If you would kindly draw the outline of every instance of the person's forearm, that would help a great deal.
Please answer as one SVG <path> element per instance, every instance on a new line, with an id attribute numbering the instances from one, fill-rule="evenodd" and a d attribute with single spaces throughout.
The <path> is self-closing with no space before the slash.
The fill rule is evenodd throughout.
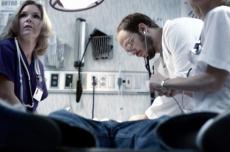
<path id="1" fill-rule="evenodd" d="M 0 98 L 4 99 L 6 101 L 10 104 L 12 105 L 16 104 L 21 103 L 17 96 L 15 95 L 14 90 L 14 83 L 11 81 L 10 81 L 4 77 L 5 76 L 0 75 Z"/>
<path id="2" fill-rule="evenodd" d="M 21 103 L 19 99 L 13 94 L 14 95 L 6 94 L 0 94 L 0 97 L 7 102 L 12 105 L 15 105 Z"/>
<path id="3" fill-rule="evenodd" d="M 187 78 L 179 78 L 169 79 L 164 83 L 164 87 L 168 89 L 182 90 L 187 91 L 214 91 L 218 89 L 220 87 L 216 85 L 217 80 L 215 78 L 207 74 L 202 74 L 200 75 Z"/>

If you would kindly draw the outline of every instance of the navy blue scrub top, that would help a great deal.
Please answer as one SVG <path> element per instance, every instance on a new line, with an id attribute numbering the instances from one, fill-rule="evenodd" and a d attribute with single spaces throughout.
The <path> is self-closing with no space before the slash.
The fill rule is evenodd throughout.
<path id="1" fill-rule="evenodd" d="M 15 43 L 14 38 L 11 38 L 0 41 L 0 75 L 2 75 L 6 77 L 6 78 L 14 83 L 14 91 L 16 96 L 21 100 L 20 97 L 20 86 L 19 67 L 16 47 Z M 46 87 L 44 75 L 44 69 L 43 65 L 39 59 L 39 65 L 41 73 L 42 78 L 42 82 L 39 82 L 36 75 L 34 66 L 35 62 L 34 58 L 29 66 L 28 62 L 22 50 L 21 53 L 25 62 L 31 78 L 31 83 L 32 95 L 34 94 L 36 87 L 38 87 L 43 90 L 42 100 L 46 98 L 48 95 L 47 87 Z M 38 105 L 38 101 L 34 99 L 32 100 L 32 96 L 31 98 L 30 91 L 28 77 L 25 69 L 22 63 L 21 64 L 22 75 L 23 85 L 23 95 L 24 101 L 21 101 L 22 103 L 32 105 L 33 100 L 34 104 L 33 108 L 28 108 L 27 106 L 27 111 L 32 112 L 36 111 L 36 109 Z"/>

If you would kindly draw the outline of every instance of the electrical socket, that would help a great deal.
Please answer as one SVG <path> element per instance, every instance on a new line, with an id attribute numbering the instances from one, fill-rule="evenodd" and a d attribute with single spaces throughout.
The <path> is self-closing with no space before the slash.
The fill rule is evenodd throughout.
<path id="1" fill-rule="evenodd" d="M 73 74 L 67 73 L 65 75 L 65 88 L 71 89 L 72 87 L 73 89 Z"/>
<path id="2" fill-rule="evenodd" d="M 58 88 L 59 80 L 59 74 L 57 73 L 52 73 L 50 77 L 51 77 L 50 80 L 50 87 L 53 88 Z"/>
<path id="3" fill-rule="evenodd" d="M 127 76 L 124 76 L 124 79 L 123 84 L 126 90 L 127 89 L 132 89 L 132 88 L 134 84 L 132 83 L 134 83 L 133 76 L 129 75 L 125 75 Z"/>

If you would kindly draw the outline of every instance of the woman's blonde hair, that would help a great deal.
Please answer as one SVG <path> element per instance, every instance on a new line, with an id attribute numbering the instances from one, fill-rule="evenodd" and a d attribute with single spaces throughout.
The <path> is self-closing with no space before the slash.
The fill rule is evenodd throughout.
<path id="1" fill-rule="evenodd" d="M 52 32 L 52 26 L 47 14 L 45 10 L 42 5 L 34 0 L 26 0 L 20 7 L 18 11 L 16 13 L 11 22 L 9 26 L 9 28 L 5 36 L 3 37 L 7 38 L 14 37 L 18 37 L 19 35 L 19 17 L 21 12 L 24 8 L 25 6 L 30 5 L 34 5 L 39 9 L 41 13 L 41 17 L 42 23 L 43 24 L 39 35 L 37 39 L 37 43 L 35 47 L 34 54 L 35 55 L 43 55 L 46 51 L 48 47 L 48 39 Z"/>
<path id="2" fill-rule="evenodd" d="M 192 7 L 195 14 L 199 17 L 203 16 L 202 15 L 202 13 L 200 9 L 200 8 L 194 5 L 192 4 L 194 3 L 190 3 Z M 216 2 L 220 5 L 230 6 L 230 0 L 217 0 L 214 2 Z"/>

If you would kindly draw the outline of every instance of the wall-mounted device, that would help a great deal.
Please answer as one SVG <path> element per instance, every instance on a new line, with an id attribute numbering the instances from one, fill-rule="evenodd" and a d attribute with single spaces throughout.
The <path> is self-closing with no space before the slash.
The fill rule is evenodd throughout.
<path id="1" fill-rule="evenodd" d="M 77 18 L 76 21 L 76 28 L 75 43 L 75 47 L 76 53 L 75 51 L 76 56 L 74 64 L 75 69 L 76 68 L 78 68 L 78 80 L 76 82 L 76 102 L 79 102 L 80 100 L 83 89 L 82 90 L 81 73 L 81 68 L 84 64 L 84 56 L 86 52 L 89 41 L 88 40 L 87 46 L 85 45 L 86 37 L 86 20 L 81 18 Z"/>
<path id="2" fill-rule="evenodd" d="M 112 49 L 113 49 L 112 41 L 112 36 L 110 36 L 96 29 L 95 29 L 91 35 L 89 36 L 91 36 L 92 46 L 93 55 L 94 59 L 98 60 L 99 59 L 111 59 L 113 55 Z"/>
<path id="3" fill-rule="evenodd" d="M 59 74 L 57 73 L 52 73 L 50 77 L 51 77 L 50 82 L 50 87 L 53 88 L 58 88 L 59 84 L 58 86 L 59 82 Z"/>
<path id="4" fill-rule="evenodd" d="M 86 38 L 86 20 L 82 18 L 77 18 L 76 21 L 75 26 L 76 24 L 75 40 L 74 51 L 75 49 L 75 59 L 74 66 L 77 67 L 83 66 L 84 62 L 84 55 L 86 44 L 85 46 Z"/>

